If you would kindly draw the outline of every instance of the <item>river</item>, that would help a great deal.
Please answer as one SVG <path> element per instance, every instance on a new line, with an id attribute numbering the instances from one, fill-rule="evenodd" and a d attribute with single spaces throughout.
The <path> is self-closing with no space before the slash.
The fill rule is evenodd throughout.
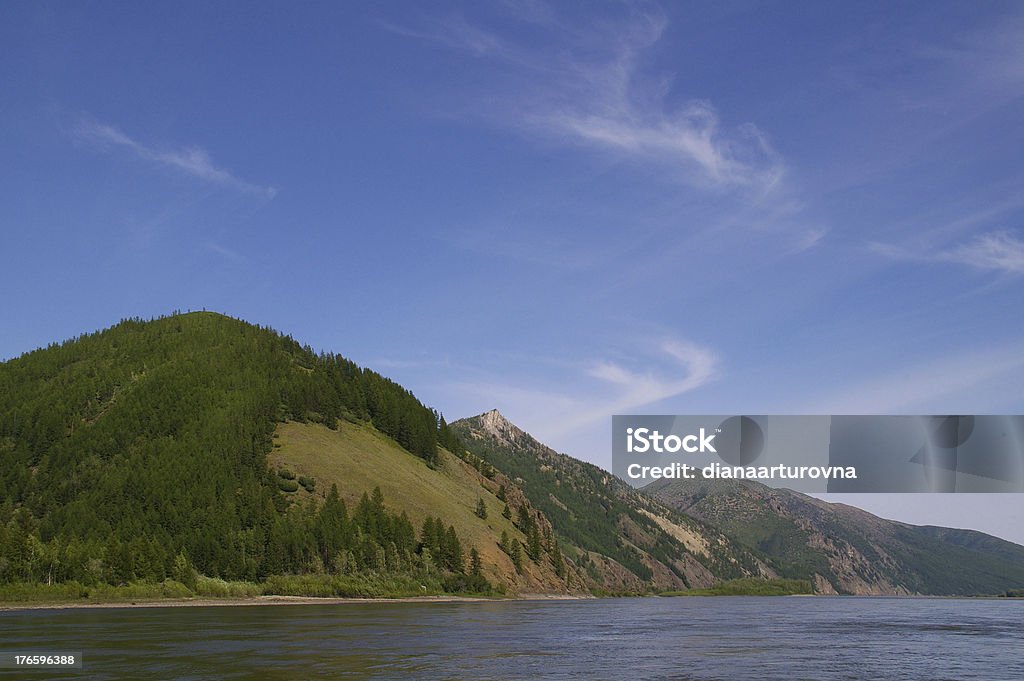
<path id="1" fill-rule="evenodd" d="M 811 597 L 800 598 L 688 597 L 584 600 L 429 603 L 364 603 L 324 605 L 63 609 L 0 612 L 0 649 L 82 652 L 82 671 L 24 670 L 0 672 L 0 678 L 159 679 L 419 679 L 530 680 L 534 679 L 737 680 L 982 679 L 986 681 L 1024 679 L 1024 601 L 1004 600 Z"/>

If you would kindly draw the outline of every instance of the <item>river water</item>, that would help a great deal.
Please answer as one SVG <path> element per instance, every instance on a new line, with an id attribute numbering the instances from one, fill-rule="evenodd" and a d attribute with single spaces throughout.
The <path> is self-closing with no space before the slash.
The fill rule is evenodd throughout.
<path id="1" fill-rule="evenodd" d="M 358 603 L 354 604 L 44 610 L 0 612 L 0 649 L 82 652 L 82 671 L 24 670 L 0 672 L 0 678 L 159 679 L 462 679 L 485 680 L 572 679 L 674 680 L 809 679 L 817 680 L 976 679 L 991 681 L 1024 679 L 1024 601 L 963 599 L 686 597 L 587 600 L 432 603 Z"/>

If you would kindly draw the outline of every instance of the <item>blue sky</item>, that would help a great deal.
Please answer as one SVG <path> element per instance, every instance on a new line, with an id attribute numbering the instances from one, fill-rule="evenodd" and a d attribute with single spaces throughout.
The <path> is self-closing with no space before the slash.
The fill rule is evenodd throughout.
<path id="1" fill-rule="evenodd" d="M 205 308 L 273 326 L 319 348 L 337 351 L 396 379 L 451 419 L 494 408 L 559 449 L 608 467 L 612 413 L 1020 413 L 1024 407 L 1024 124 L 1024 10 L 1019 3 L 551 3 L 175 3 L 5 2 L 0 10 L 0 221 L 3 237 L 1 358 L 127 318 Z M 980 527 L 1024 542 L 1019 496 L 914 499 L 876 495 L 857 503 L 891 517 Z"/>

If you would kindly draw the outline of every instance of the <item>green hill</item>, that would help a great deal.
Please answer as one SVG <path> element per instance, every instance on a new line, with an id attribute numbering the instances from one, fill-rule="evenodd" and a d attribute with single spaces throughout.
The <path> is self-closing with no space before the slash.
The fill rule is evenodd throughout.
<path id="1" fill-rule="evenodd" d="M 217 314 L 193 313 L 145 321 L 128 319 L 111 328 L 32 352 L 0 365 L 0 582 L 107 584 L 160 581 L 172 576 L 189 582 L 194 573 L 230 580 L 262 581 L 273 575 L 332 575 L 367 572 L 397 574 L 456 589 L 483 588 L 470 564 L 471 550 L 438 507 L 426 527 L 414 526 L 396 497 L 382 500 L 367 477 L 361 490 L 340 483 L 341 496 L 330 496 L 330 485 L 319 485 L 320 504 L 296 504 L 302 479 L 286 479 L 267 463 L 275 429 L 284 422 L 319 423 L 330 432 L 344 422 L 362 423 L 423 469 L 438 465 L 444 447 L 459 448 L 443 420 L 402 387 L 339 356 L 316 353 L 287 336 Z"/>

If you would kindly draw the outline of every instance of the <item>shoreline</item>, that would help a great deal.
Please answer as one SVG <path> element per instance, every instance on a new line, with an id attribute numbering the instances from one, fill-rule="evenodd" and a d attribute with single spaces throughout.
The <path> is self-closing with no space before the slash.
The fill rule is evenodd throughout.
<path id="1" fill-rule="evenodd" d="M 515 601 L 567 601 L 600 600 L 604 598 L 590 595 L 527 593 L 515 596 L 497 597 L 446 595 L 436 595 L 393 597 L 323 597 L 272 595 L 237 597 L 205 597 L 98 601 L 0 602 L 0 613 L 39 610 L 162 608 L 185 607 L 224 607 L 302 605 L 351 605 L 377 603 L 391 604 L 398 603 L 485 603 Z M 804 598 L 958 600 L 1021 601 L 1023 597 L 987 596 L 919 595 L 851 595 L 789 594 L 774 596 L 759 596 L 735 594 L 692 594 L 691 598 Z M 645 596 L 625 596 L 645 598 L 679 598 L 675 595 L 652 594 Z"/>
<path id="2" fill-rule="evenodd" d="M 206 597 L 126 600 L 122 601 L 108 601 L 0 602 L 0 612 L 35 610 L 96 609 L 185 607 L 275 606 L 280 605 L 334 605 L 380 603 L 481 603 L 507 601 L 535 601 L 590 600 L 596 597 L 567 594 L 523 594 L 515 597 L 480 597 L 449 595 L 394 597 L 390 598 L 350 597 L 321 597 L 270 595 L 233 598 L 214 598 Z"/>

